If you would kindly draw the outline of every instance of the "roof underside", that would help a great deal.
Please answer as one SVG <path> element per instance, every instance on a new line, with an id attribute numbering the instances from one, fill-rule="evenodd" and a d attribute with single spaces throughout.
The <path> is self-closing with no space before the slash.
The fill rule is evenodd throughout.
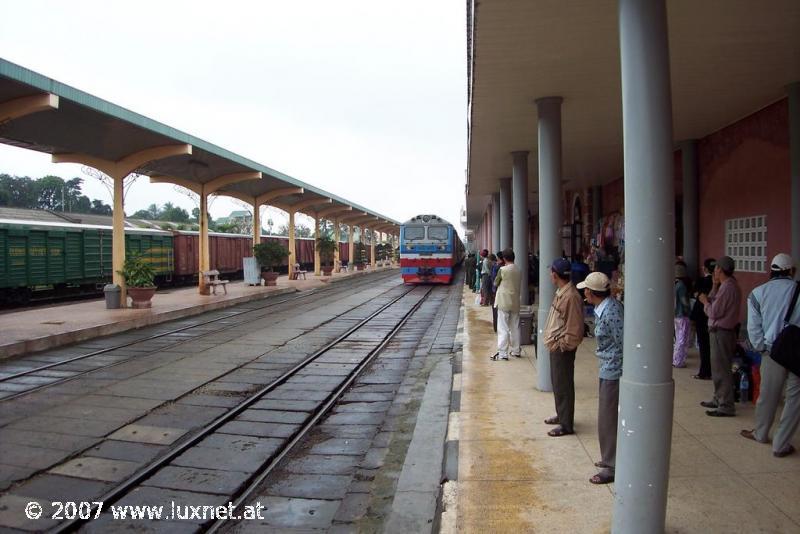
<path id="1" fill-rule="evenodd" d="M 623 160 L 619 44 L 616 0 L 575 0 L 568 2 L 536 0 L 489 0 L 476 5 L 473 40 L 467 220 L 470 227 L 478 225 L 492 193 L 498 191 L 498 178 L 511 176 L 511 151 L 529 149 L 529 202 L 533 212 L 537 212 L 537 115 L 534 99 L 549 96 L 564 97 L 562 108 L 563 179 L 568 189 L 605 183 L 622 176 Z M 800 80 L 800 3 L 796 0 L 772 0 L 767 3 L 750 0 L 671 0 L 667 1 L 671 62 L 674 132 L 675 141 L 703 137 L 785 96 L 785 85 Z"/>
<path id="2" fill-rule="evenodd" d="M 34 113 L 0 124 L 0 142 L 10 145 L 52 154 L 80 153 L 110 161 L 116 161 L 128 155 L 148 148 L 177 144 L 191 144 L 192 154 L 166 158 L 145 164 L 137 172 L 150 176 L 163 175 L 177 177 L 197 183 L 206 183 L 219 176 L 236 173 L 259 171 L 264 178 L 226 186 L 221 192 L 228 190 L 255 196 L 288 187 L 302 187 L 306 191 L 301 195 L 282 197 L 275 202 L 284 206 L 315 198 L 331 199 L 332 203 L 319 208 L 335 206 L 347 207 L 376 216 L 382 221 L 397 225 L 396 221 L 195 137 L 11 63 L 0 59 L 0 103 L 23 97 L 50 93 L 59 97 L 58 109 Z"/>

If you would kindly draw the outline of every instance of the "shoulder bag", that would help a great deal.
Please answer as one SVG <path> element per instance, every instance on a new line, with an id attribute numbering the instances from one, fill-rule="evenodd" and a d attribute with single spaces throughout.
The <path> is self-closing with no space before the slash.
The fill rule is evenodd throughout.
<path id="1" fill-rule="evenodd" d="M 784 325 L 774 342 L 769 356 L 775 361 L 796 375 L 800 376 L 800 326 L 789 323 L 800 293 L 800 282 L 797 282 L 794 293 L 784 320 Z"/>

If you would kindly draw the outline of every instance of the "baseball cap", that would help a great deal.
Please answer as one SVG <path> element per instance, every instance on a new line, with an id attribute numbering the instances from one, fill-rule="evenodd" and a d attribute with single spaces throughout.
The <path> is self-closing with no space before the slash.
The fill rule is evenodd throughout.
<path id="1" fill-rule="evenodd" d="M 732 272 L 735 268 L 735 262 L 730 256 L 724 256 L 717 260 L 716 265 L 720 267 L 723 271 L 727 271 Z"/>
<path id="2" fill-rule="evenodd" d="M 569 261 L 563 258 L 559 258 L 554 261 L 551 265 L 551 270 L 560 276 L 567 276 L 571 274 L 571 265 Z"/>
<path id="3" fill-rule="evenodd" d="M 771 271 L 783 271 L 791 269 L 794 267 L 794 262 L 791 256 L 787 254 L 783 253 L 779 253 L 772 259 L 771 266 Z"/>
<path id="4" fill-rule="evenodd" d="M 587 288 L 591 290 L 600 292 L 610 290 L 610 282 L 607 276 L 601 272 L 593 272 L 588 275 L 584 281 L 577 284 L 577 289 L 582 289 Z"/>

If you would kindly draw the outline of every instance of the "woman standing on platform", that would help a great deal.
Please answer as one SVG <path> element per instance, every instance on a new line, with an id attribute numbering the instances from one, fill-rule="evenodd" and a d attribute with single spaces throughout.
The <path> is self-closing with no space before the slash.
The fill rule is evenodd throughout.
<path id="1" fill-rule="evenodd" d="M 680 368 L 686 367 L 685 361 L 689 338 L 690 328 L 690 322 L 689 318 L 690 312 L 688 289 L 685 280 L 687 276 L 686 267 L 678 262 L 675 266 L 674 299 L 674 326 L 675 338 L 673 352 L 673 367 Z"/>
<path id="2" fill-rule="evenodd" d="M 594 464 L 602 470 L 589 479 L 592 484 L 607 484 L 614 481 L 617 437 L 619 382 L 622 372 L 623 342 L 623 320 L 624 314 L 623 305 L 611 296 L 610 281 L 604 273 L 594 272 L 588 275 L 585 280 L 577 285 L 577 289 L 585 289 L 585 300 L 594 306 L 595 322 L 595 336 L 597 344 L 596 354 L 599 361 L 598 435 L 602 459 Z"/>

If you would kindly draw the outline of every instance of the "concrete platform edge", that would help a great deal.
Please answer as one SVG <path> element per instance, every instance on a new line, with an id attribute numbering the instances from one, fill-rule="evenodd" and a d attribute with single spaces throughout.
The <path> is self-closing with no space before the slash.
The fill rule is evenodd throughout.
<path id="1" fill-rule="evenodd" d="M 0 346 L 0 360 L 31 353 L 51 349 L 65 345 L 161 323 L 172 320 L 189 317 L 210 311 L 221 309 L 256 300 L 274 297 L 297 292 L 297 288 L 284 288 L 268 293 L 259 293 L 208 303 L 203 305 L 163 312 L 109 324 L 98 325 L 74 331 L 61 333 L 49 336 L 20 341 Z"/>
<path id="2" fill-rule="evenodd" d="M 424 396 L 418 414 L 418 418 L 398 483 L 391 511 L 384 532 L 391 533 L 405 533 L 410 532 L 423 533 L 432 532 L 435 524 L 442 478 L 452 383 L 452 354 L 448 354 L 437 363 L 429 376 Z"/>

